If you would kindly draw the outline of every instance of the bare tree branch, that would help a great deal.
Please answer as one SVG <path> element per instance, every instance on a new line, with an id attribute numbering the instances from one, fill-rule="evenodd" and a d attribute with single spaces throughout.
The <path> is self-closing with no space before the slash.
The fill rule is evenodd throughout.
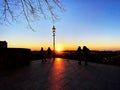
<path id="1" fill-rule="evenodd" d="M 18 21 L 17 20 L 18 17 L 22 17 L 23 19 L 23 15 L 30 29 L 32 29 L 34 32 L 34 30 L 31 25 L 31 21 L 35 19 L 36 17 L 41 18 L 42 18 L 42 15 L 46 20 L 49 16 L 54 23 L 56 19 L 57 21 L 58 19 L 58 17 L 55 11 L 57 9 L 61 10 L 62 11 L 64 10 L 60 1 L 61 0 L 2 0 L 0 3 L 0 23 L 9 23 L 9 24 L 14 21 Z"/>

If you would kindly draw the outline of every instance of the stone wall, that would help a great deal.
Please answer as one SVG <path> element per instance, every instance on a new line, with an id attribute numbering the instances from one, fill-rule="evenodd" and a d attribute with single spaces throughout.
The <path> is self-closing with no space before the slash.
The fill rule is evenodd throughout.
<path id="1" fill-rule="evenodd" d="M 0 68 L 12 68 L 21 66 L 25 65 L 29 65 L 30 61 L 30 49 L 16 48 L 0 48 Z"/>

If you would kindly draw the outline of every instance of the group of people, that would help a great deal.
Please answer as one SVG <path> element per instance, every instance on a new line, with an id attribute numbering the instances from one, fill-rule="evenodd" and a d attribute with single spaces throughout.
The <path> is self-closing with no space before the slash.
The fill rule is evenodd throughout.
<path id="1" fill-rule="evenodd" d="M 81 64 L 81 60 L 84 59 L 85 61 L 85 65 L 87 65 L 87 62 L 89 58 L 89 54 L 90 50 L 85 46 L 84 45 L 82 50 L 80 46 L 78 46 L 77 53 L 78 58 L 79 62 L 79 64 Z"/>
<path id="2" fill-rule="evenodd" d="M 77 53 L 78 61 L 79 59 L 79 64 L 81 64 L 81 60 L 84 59 L 85 61 L 85 65 L 87 65 L 87 62 L 89 58 L 89 54 L 90 50 L 85 46 L 84 45 L 82 50 L 80 46 L 78 46 Z M 49 58 L 51 58 L 52 52 L 49 46 L 46 52 L 45 52 L 43 48 L 44 47 L 41 47 L 40 54 L 40 55 L 42 62 L 47 62 L 46 57 Z"/>
<path id="3" fill-rule="evenodd" d="M 47 62 L 46 57 L 49 58 L 51 58 L 51 50 L 49 46 L 46 53 L 43 48 L 42 46 L 40 52 L 40 57 L 42 61 L 43 62 Z"/>

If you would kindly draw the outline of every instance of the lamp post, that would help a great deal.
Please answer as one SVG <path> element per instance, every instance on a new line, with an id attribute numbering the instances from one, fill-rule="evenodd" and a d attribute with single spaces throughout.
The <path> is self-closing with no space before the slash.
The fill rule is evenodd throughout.
<path id="1" fill-rule="evenodd" d="M 53 33 L 53 56 L 55 59 L 55 31 L 56 29 L 54 25 L 53 25 L 52 29 Z"/>

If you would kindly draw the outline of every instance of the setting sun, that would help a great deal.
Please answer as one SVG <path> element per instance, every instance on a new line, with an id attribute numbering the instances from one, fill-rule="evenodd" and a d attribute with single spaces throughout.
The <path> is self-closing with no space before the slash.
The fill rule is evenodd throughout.
<path id="1" fill-rule="evenodd" d="M 61 44 L 57 44 L 56 47 L 56 51 L 59 52 L 63 51 L 64 50 L 64 46 Z"/>
<path id="2" fill-rule="evenodd" d="M 61 50 L 60 46 L 59 48 L 58 46 L 57 51 L 60 52 Z"/>

